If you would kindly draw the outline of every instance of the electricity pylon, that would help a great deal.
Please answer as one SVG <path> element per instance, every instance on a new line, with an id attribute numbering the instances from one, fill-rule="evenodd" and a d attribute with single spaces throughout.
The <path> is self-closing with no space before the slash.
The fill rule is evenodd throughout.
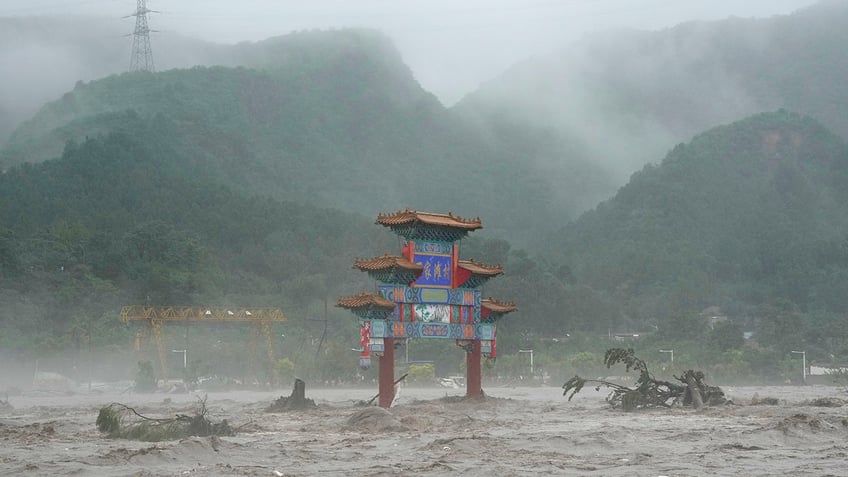
<path id="1" fill-rule="evenodd" d="M 149 29 L 147 17 L 147 13 L 159 13 L 146 7 L 147 0 L 137 0 L 137 9 L 135 13 L 126 16 L 123 18 L 135 17 L 136 19 L 134 32 L 132 34 L 133 38 L 132 51 L 130 65 L 130 71 L 155 71 L 149 33 L 157 31 Z"/>

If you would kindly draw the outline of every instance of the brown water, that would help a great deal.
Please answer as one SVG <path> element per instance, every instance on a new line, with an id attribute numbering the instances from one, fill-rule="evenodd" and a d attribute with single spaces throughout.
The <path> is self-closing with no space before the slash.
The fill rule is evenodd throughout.
<path id="1" fill-rule="evenodd" d="M 263 409 L 286 391 L 208 393 L 209 417 L 215 421 L 225 418 L 242 431 L 234 437 L 188 439 L 155 443 L 149 443 L 103 438 L 94 427 L 99 407 L 114 401 L 133 406 L 145 415 L 163 417 L 193 412 L 198 395 L 80 393 L 68 396 L 56 394 L 9 397 L 14 410 L 0 410 L 0 475 L 103 476 L 133 475 L 138 476 L 252 475 L 271 476 L 356 475 L 360 476 L 461 474 L 471 476 L 574 475 L 621 476 L 701 476 L 848 475 L 848 406 L 824 407 L 809 405 L 814 398 L 848 399 L 843 387 L 808 386 L 804 387 L 754 387 L 724 388 L 736 405 L 696 410 L 678 408 L 627 413 L 610 409 L 604 401 L 606 392 L 587 388 L 568 403 L 558 387 L 515 387 L 485 388 L 488 398 L 479 402 L 454 402 L 444 396 L 461 396 L 465 391 L 440 388 L 403 388 L 389 415 L 378 416 L 353 429 L 347 425 L 349 417 L 363 410 L 354 401 L 371 399 L 376 389 L 307 389 L 307 396 L 319 404 L 315 410 L 267 415 Z M 778 398 L 779 405 L 750 405 L 753 395 Z"/>

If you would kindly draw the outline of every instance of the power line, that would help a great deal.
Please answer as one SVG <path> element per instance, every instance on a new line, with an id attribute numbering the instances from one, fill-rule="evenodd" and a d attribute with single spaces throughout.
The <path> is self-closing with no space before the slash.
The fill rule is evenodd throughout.
<path id="1" fill-rule="evenodd" d="M 153 72 L 155 69 L 150 41 L 150 32 L 156 32 L 156 30 L 151 30 L 148 25 L 147 13 L 159 13 L 146 7 L 147 0 L 137 0 L 137 11 L 134 13 L 123 18 L 135 17 L 136 19 L 134 32 L 132 33 L 133 39 L 132 50 L 130 64 L 130 71 L 146 71 Z"/>

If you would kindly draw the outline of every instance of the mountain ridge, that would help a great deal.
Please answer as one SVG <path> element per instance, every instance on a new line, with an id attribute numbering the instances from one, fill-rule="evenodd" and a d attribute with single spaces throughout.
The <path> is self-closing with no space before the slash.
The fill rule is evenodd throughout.
<path id="1" fill-rule="evenodd" d="M 659 165 L 645 165 L 615 196 L 577 219 L 559 234 L 560 255 L 579 280 L 596 289 L 606 290 L 620 301 L 630 313 L 643 321 L 672 315 L 684 309 L 702 309 L 715 304 L 745 314 L 772 299 L 789 299 L 806 311 L 845 312 L 844 305 L 836 289 L 847 284 L 843 278 L 848 256 L 841 249 L 848 235 L 848 149 L 842 140 L 811 118 L 784 111 L 761 114 L 709 130 L 674 148 Z"/>
<path id="2" fill-rule="evenodd" d="M 24 162 L 36 162 L 57 155 L 69 140 L 79 141 L 120 127 L 122 116 L 166 117 L 182 132 L 184 152 L 218 171 L 218 181 L 235 180 L 257 193 L 283 200 L 295 200 L 367 214 L 387 208 L 406 207 L 488 217 L 492 230 L 525 241 L 540 224 L 518 210 L 525 205 L 537 208 L 554 219 L 544 227 L 551 231 L 574 214 L 577 206 L 561 194 L 549 176 L 521 155 L 523 145 L 533 148 L 538 136 L 521 137 L 508 149 L 495 148 L 487 137 L 447 111 L 432 94 L 422 89 L 387 38 L 372 32 L 351 31 L 299 33 L 271 41 L 286 46 L 273 49 L 287 58 L 263 69 L 215 66 L 147 73 L 125 73 L 86 83 L 78 83 L 74 90 L 44 107 L 38 115 L 17 129 L 0 153 L 0 164 L 7 167 Z M 487 184 L 512 184 L 495 191 Z M 565 183 L 580 187 L 578 179 Z M 365 34 L 364 41 L 350 40 Z"/>
<path id="3" fill-rule="evenodd" d="M 630 174 L 667 153 L 674 145 L 712 127 L 758 113 L 782 108 L 815 118 L 844 138 L 848 136 L 848 122 L 842 113 L 848 106 L 848 88 L 842 80 L 848 70 L 848 53 L 840 46 L 848 43 L 848 5 L 843 2 L 822 2 L 794 13 L 763 19 L 740 19 L 688 22 L 659 31 L 622 30 L 592 34 L 554 54 L 515 65 L 498 78 L 492 79 L 451 108 L 462 115 L 473 117 L 495 130 L 505 121 L 518 127 L 547 130 L 557 136 L 576 139 L 581 147 L 572 149 L 573 161 L 591 163 L 605 171 L 607 189 L 594 191 L 599 200 L 611 196 Z M 538 159 L 557 169 L 560 158 L 570 152 L 562 149 L 549 151 Z"/>

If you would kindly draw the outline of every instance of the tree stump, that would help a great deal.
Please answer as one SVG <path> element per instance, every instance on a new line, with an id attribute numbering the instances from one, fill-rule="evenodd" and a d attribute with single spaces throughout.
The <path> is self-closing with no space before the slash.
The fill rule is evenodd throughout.
<path id="1" fill-rule="evenodd" d="M 686 375 L 689 393 L 692 401 L 692 404 L 695 409 L 699 409 L 703 407 L 703 402 L 700 387 L 697 382 L 692 372 L 688 372 Z"/>
<path id="2" fill-rule="evenodd" d="M 297 377 L 295 380 L 293 391 L 289 397 L 284 397 L 282 396 L 269 406 L 266 410 L 266 412 L 282 412 L 292 410 L 300 410 L 317 407 L 314 401 L 305 397 L 305 382 Z"/>
<path id="3" fill-rule="evenodd" d="M 289 407 L 293 409 L 301 409 L 306 406 L 305 389 L 305 382 L 297 377 L 294 383 L 294 387 L 292 392 L 288 400 L 289 402 Z"/>

